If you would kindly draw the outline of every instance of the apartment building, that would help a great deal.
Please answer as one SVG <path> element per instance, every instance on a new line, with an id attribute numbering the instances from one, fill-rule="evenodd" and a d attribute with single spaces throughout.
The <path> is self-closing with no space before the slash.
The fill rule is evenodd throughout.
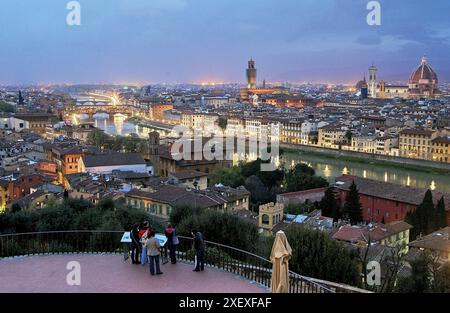
<path id="1" fill-rule="evenodd" d="M 302 134 L 302 122 L 300 121 L 286 121 L 282 123 L 281 128 L 282 126 L 280 140 L 282 143 L 295 144 L 301 144 Z"/>
<path id="2" fill-rule="evenodd" d="M 346 131 L 340 126 L 334 124 L 330 124 L 322 127 L 318 129 L 318 145 L 321 147 L 332 148 L 339 149 L 340 145 L 346 142 L 346 136 L 345 138 Z"/>
<path id="3" fill-rule="evenodd" d="M 450 138 L 449 136 L 443 137 L 445 136 L 440 136 L 431 140 L 431 156 L 433 161 L 443 162 L 446 163 L 450 163 Z"/>

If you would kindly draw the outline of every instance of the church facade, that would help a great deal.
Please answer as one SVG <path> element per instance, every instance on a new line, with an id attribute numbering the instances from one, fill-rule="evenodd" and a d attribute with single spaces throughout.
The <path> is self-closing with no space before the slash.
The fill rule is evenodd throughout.
<path id="1" fill-rule="evenodd" d="M 405 99 L 429 99 L 438 97 L 442 94 L 438 88 L 438 79 L 436 73 L 429 64 L 425 56 L 422 59 L 421 63 L 411 74 L 407 85 L 389 84 L 384 81 L 377 82 L 377 68 L 372 65 L 369 69 L 369 81 L 367 82 L 368 94 L 369 98 L 388 99 L 398 98 Z M 362 93 L 361 85 L 362 81 L 356 85 L 356 89 Z"/>

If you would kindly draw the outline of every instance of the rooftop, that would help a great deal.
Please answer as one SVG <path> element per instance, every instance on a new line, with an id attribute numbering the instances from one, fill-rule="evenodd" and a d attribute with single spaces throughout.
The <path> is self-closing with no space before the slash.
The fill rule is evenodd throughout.
<path id="1" fill-rule="evenodd" d="M 428 136 L 428 137 L 432 135 L 435 132 L 429 129 L 419 128 L 408 128 L 401 131 L 400 130 L 400 135 L 413 135 Z"/>
<path id="2" fill-rule="evenodd" d="M 348 191 L 353 180 L 354 181 L 360 194 L 406 203 L 414 205 L 419 205 L 422 201 L 427 190 L 418 188 L 373 180 L 350 175 L 344 175 L 336 178 L 336 188 Z M 433 200 L 435 202 L 439 201 L 441 197 L 444 197 L 446 210 L 450 208 L 450 195 L 432 190 Z"/>
<path id="3" fill-rule="evenodd" d="M 146 164 L 145 160 L 143 159 L 141 155 L 133 153 L 113 153 L 109 154 L 87 155 L 82 157 L 85 167 L 113 166 L 124 165 Z"/>
<path id="4" fill-rule="evenodd" d="M 428 235 L 417 239 L 409 244 L 410 247 L 420 248 L 439 251 L 446 252 L 450 252 L 450 242 L 449 238 L 450 232 L 450 226 L 445 228 L 441 229 L 432 233 Z"/>
<path id="5" fill-rule="evenodd" d="M 248 196 L 250 195 L 247 190 L 240 188 L 215 187 L 205 190 L 190 190 L 182 187 L 171 185 L 159 185 L 154 192 L 151 192 L 142 190 L 134 189 L 127 193 L 128 198 L 129 197 L 144 199 L 150 199 L 157 202 L 167 203 L 174 206 L 179 205 L 193 204 L 200 208 L 205 208 L 217 206 L 229 202 L 236 201 Z"/>
<path id="6" fill-rule="evenodd" d="M 337 232 L 332 236 L 334 239 L 344 241 L 351 242 L 355 242 L 359 241 L 368 242 L 369 238 L 373 241 L 377 242 L 389 237 L 410 229 L 413 227 L 411 225 L 403 221 L 398 221 L 386 224 L 379 223 L 371 224 L 363 226 L 355 226 L 347 225 L 341 226 Z"/>
<path id="7" fill-rule="evenodd" d="M 189 171 L 185 171 L 176 173 L 170 173 L 169 175 L 174 177 L 177 179 L 181 180 L 197 178 L 203 177 L 207 177 L 208 175 L 209 174 L 205 173 L 199 171 L 187 170 Z"/>

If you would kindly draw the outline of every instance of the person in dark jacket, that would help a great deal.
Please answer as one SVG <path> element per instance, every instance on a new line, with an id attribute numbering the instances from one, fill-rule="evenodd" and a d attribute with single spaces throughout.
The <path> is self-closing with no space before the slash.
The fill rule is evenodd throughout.
<path id="1" fill-rule="evenodd" d="M 139 240 L 139 225 L 135 224 L 132 229 L 130 234 L 132 242 L 131 243 L 131 254 L 132 264 L 140 264 L 140 262 L 139 258 L 141 254 L 141 246 L 142 246 Z"/>
<path id="2" fill-rule="evenodd" d="M 164 232 L 167 239 L 167 245 L 169 250 L 171 262 L 172 264 L 176 264 L 176 248 L 178 244 L 178 239 L 176 235 L 176 231 L 174 227 L 169 223 Z"/>
<path id="3" fill-rule="evenodd" d="M 202 271 L 204 270 L 205 254 L 205 246 L 203 234 L 199 231 L 193 229 L 191 233 L 194 238 L 194 246 L 196 253 L 196 266 L 194 270 L 193 271 L 197 272 Z"/>

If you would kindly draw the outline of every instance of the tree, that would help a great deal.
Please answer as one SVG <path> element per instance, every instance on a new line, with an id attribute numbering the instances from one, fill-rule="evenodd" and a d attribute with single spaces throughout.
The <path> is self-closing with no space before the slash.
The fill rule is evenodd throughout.
<path id="1" fill-rule="evenodd" d="M 266 186 L 270 188 L 277 186 L 276 187 L 280 186 L 283 181 L 285 176 L 285 172 L 284 171 L 280 169 L 275 169 L 277 170 L 269 171 L 261 171 L 261 170 L 257 172 L 257 175 L 265 186 Z"/>
<path id="2" fill-rule="evenodd" d="M 201 213 L 201 209 L 197 208 L 198 207 L 186 206 L 176 206 L 172 208 L 170 215 L 170 220 L 173 225 L 177 225 L 181 223 L 184 220 L 193 215 L 198 215 Z"/>
<path id="3" fill-rule="evenodd" d="M 105 198 L 101 200 L 100 200 L 98 204 L 97 203 L 97 208 L 101 210 L 102 211 L 111 211 L 115 209 L 116 205 L 114 201 L 110 198 Z"/>
<path id="4" fill-rule="evenodd" d="M 133 134 L 130 134 L 126 137 L 123 140 L 119 145 L 121 144 L 122 145 L 124 150 L 129 153 L 145 153 L 147 150 L 147 142 L 139 137 L 137 134 L 131 133 Z M 116 140 L 118 140 L 117 135 Z"/>
<path id="5" fill-rule="evenodd" d="M 438 270 L 435 278 L 433 282 L 433 292 L 446 293 L 450 293 L 450 262 L 447 262 L 439 269 Z"/>
<path id="6" fill-rule="evenodd" d="M 447 225 L 447 215 L 445 205 L 444 197 L 442 196 L 438 202 L 436 206 L 436 219 L 434 228 L 436 228 L 436 230 L 443 228 L 445 228 Z"/>
<path id="7" fill-rule="evenodd" d="M 422 252 L 417 259 L 411 262 L 411 273 L 409 276 L 399 279 L 398 283 L 395 289 L 396 292 L 405 293 L 423 293 L 427 292 L 448 293 L 450 292 L 450 263 L 448 262 L 442 264 L 442 260 L 439 254 L 428 252 Z"/>
<path id="8" fill-rule="evenodd" d="M 31 211 L 17 211 L 15 212 L 8 212 L 0 214 L 0 233 L 6 234 L 13 233 L 23 233 L 32 232 L 36 231 L 36 224 L 39 218 L 35 212 Z"/>
<path id="9" fill-rule="evenodd" d="M 427 190 L 423 200 L 415 210 L 407 213 L 405 220 L 414 227 L 410 232 L 410 236 L 411 240 L 415 240 L 419 235 L 426 235 L 440 228 L 441 223 L 441 219 L 446 219 L 442 215 L 442 202 L 439 206 L 439 212 L 434 206 L 433 202 L 433 198 L 431 190 Z"/>
<path id="10" fill-rule="evenodd" d="M 13 203 L 11 207 L 11 211 L 14 212 L 18 212 L 22 210 L 21 206 L 17 203 Z"/>
<path id="11" fill-rule="evenodd" d="M 284 179 L 285 173 L 283 169 L 277 169 L 273 171 L 261 171 L 261 165 L 265 163 L 270 163 L 270 161 L 263 161 L 259 158 L 253 162 L 245 163 L 241 163 L 239 166 L 241 170 L 241 174 L 246 178 L 253 176 L 257 176 L 266 187 L 271 188 L 275 186 L 279 186 Z"/>
<path id="12" fill-rule="evenodd" d="M 262 160 L 258 158 L 257 160 L 250 162 L 246 163 L 242 163 L 238 166 L 240 166 L 242 175 L 247 178 L 253 175 L 257 175 L 260 172 Z"/>
<path id="13" fill-rule="evenodd" d="M 258 229 L 256 225 L 241 219 L 238 216 L 213 210 L 193 209 L 189 207 L 179 207 L 171 215 L 171 221 L 177 228 L 178 235 L 190 236 L 191 229 L 197 229 L 203 232 L 206 240 L 216 242 L 221 244 L 228 245 L 251 252 L 256 251 L 255 243 L 258 239 Z"/>
<path id="14" fill-rule="evenodd" d="M 293 271 L 302 275 L 308 276 L 340 283 L 345 283 L 357 286 L 361 283 L 358 257 L 356 251 L 347 249 L 342 243 L 334 240 L 325 232 L 310 229 L 302 225 L 296 223 L 292 223 L 287 227 L 285 232 L 293 252 L 292 258 L 290 262 L 290 266 Z"/>
<path id="15" fill-rule="evenodd" d="M 125 137 L 120 136 L 116 136 L 112 139 L 108 138 L 109 139 L 107 142 L 109 150 L 110 149 L 114 151 L 122 152 L 124 148 L 124 145 Z"/>
<path id="16" fill-rule="evenodd" d="M 405 293 L 420 293 L 429 292 L 431 287 L 431 269 L 430 264 L 431 260 L 429 255 L 425 253 L 421 255 L 415 260 L 411 262 L 411 276 L 400 278 L 396 287 L 396 292 Z"/>
<path id="17" fill-rule="evenodd" d="M 37 228 L 39 232 L 52 231 L 59 231 L 74 230 L 77 226 L 74 222 L 76 215 L 74 209 L 67 205 L 61 206 L 53 206 L 44 208 L 40 210 L 39 215 L 39 219 L 38 223 Z"/>
<path id="18" fill-rule="evenodd" d="M 15 112 L 15 107 L 10 104 L 3 101 L 0 101 L 0 112 L 4 112 L 11 113 Z"/>
<path id="19" fill-rule="evenodd" d="M 218 125 L 222 130 L 226 130 L 227 126 L 227 118 L 224 116 L 220 116 L 218 120 Z"/>
<path id="20" fill-rule="evenodd" d="M 319 205 L 317 202 L 311 203 L 307 201 L 305 203 L 301 204 L 289 204 L 285 206 L 284 213 L 287 214 L 295 215 L 304 214 L 308 214 L 315 210 L 318 206 Z"/>
<path id="21" fill-rule="evenodd" d="M 88 144 L 100 147 L 104 146 L 108 141 L 108 135 L 107 135 L 101 130 L 97 128 L 94 128 L 89 134 L 87 138 Z"/>
<path id="22" fill-rule="evenodd" d="M 349 219 L 351 224 L 354 225 L 363 221 L 362 211 L 359 197 L 359 193 L 356 185 L 354 181 L 353 181 L 348 192 L 347 193 L 345 203 L 343 209 L 344 216 L 348 219 Z"/>
<path id="23" fill-rule="evenodd" d="M 252 209 L 257 212 L 259 205 L 264 204 L 270 202 L 275 202 L 276 198 L 275 190 L 270 189 L 262 183 L 259 177 L 255 175 L 252 175 L 245 180 L 245 187 L 251 194 L 250 200 L 252 205 Z"/>
<path id="24" fill-rule="evenodd" d="M 61 201 L 57 201 L 49 202 L 45 208 L 28 211 L 8 212 L 0 215 L 0 233 L 9 233 L 47 231 L 90 230 L 121 231 L 125 229 L 130 229 L 133 224 L 140 224 L 144 221 L 148 220 L 157 231 L 162 231 L 163 227 L 162 223 L 155 220 L 144 210 L 128 207 L 123 207 L 112 200 L 107 198 L 102 200 L 95 206 L 88 201 L 68 198 Z"/>
<path id="25" fill-rule="evenodd" d="M 221 184 L 235 188 L 244 185 L 245 181 L 245 177 L 241 174 L 241 168 L 237 166 L 234 166 L 230 168 L 224 167 L 218 167 L 212 171 L 208 177 L 209 183 L 212 186 L 217 184 Z"/>
<path id="26" fill-rule="evenodd" d="M 323 178 L 315 175 L 315 171 L 310 167 L 304 164 L 300 163 L 287 173 L 285 178 L 286 190 L 288 192 L 300 191 L 305 190 L 317 188 L 326 187 L 330 184 Z"/>
<path id="27" fill-rule="evenodd" d="M 326 189 L 324 197 L 323 197 L 319 203 L 319 208 L 321 211 L 323 216 L 329 217 L 333 218 L 334 221 L 338 221 L 341 216 L 339 207 L 332 187 Z"/>
<path id="28" fill-rule="evenodd" d="M 347 142 L 351 143 L 352 137 L 353 135 L 351 131 L 349 130 L 347 130 L 344 136 L 345 136 L 345 137 L 347 141 Z"/>

